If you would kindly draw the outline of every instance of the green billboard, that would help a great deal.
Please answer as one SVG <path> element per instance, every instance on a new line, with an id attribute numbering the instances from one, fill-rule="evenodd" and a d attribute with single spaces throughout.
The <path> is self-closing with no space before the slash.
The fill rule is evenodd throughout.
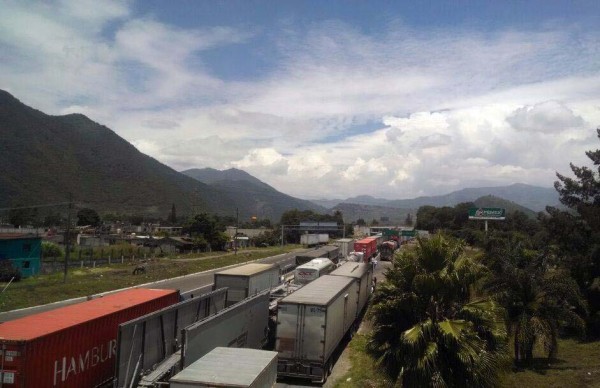
<path id="1" fill-rule="evenodd" d="M 401 232 L 401 236 L 404 237 L 416 237 L 417 233 L 417 231 L 415 230 L 402 230 Z"/>
<path id="2" fill-rule="evenodd" d="M 469 208 L 469 219 L 478 220 L 505 220 L 505 208 L 486 208 L 480 207 L 482 208 Z"/>

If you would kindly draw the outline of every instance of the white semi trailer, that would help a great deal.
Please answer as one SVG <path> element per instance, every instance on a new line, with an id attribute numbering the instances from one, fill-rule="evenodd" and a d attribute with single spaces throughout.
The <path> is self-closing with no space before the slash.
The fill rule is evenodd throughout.
<path id="1" fill-rule="evenodd" d="M 372 278 L 373 273 L 372 270 L 372 265 L 367 263 L 351 262 L 346 262 L 329 274 L 335 276 L 343 276 L 356 279 L 358 284 L 357 319 L 366 306 L 371 294 Z"/>
<path id="2" fill-rule="evenodd" d="M 276 349 L 279 355 L 278 364 L 278 376 L 300 377 L 323 383 L 330 373 L 332 366 L 332 355 L 346 334 L 354 328 L 357 315 L 359 292 L 359 285 L 355 278 L 340 276 L 325 275 L 306 285 L 302 288 L 281 300 L 278 306 L 276 342 Z"/>
<path id="3" fill-rule="evenodd" d="M 275 287 L 280 284 L 280 271 L 279 267 L 273 264 L 267 264 L 252 263 L 228 269 L 214 274 L 214 289 L 228 287 L 226 302 L 226 306 L 230 306 L 250 296 Z"/>

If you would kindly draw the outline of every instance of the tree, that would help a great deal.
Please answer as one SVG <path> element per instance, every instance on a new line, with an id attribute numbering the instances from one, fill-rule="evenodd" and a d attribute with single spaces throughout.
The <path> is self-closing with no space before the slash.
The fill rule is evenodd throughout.
<path id="1" fill-rule="evenodd" d="M 89 225 L 94 227 L 100 225 L 100 218 L 98 214 L 94 209 L 88 208 L 81 208 L 77 213 L 77 219 L 78 217 L 77 226 L 84 226 Z"/>
<path id="2" fill-rule="evenodd" d="M 561 327 L 569 327 L 583 334 L 585 324 L 580 315 L 585 315 L 585 303 L 576 283 L 565 270 L 554 269 L 553 256 L 547 252 L 525 251 L 520 243 L 507 240 L 490 245 L 484 261 L 492 272 L 486 281 L 485 290 L 501 305 L 507 309 L 507 324 L 510 335 L 514 340 L 514 358 L 517 363 L 531 363 L 533 359 L 533 351 L 536 344 L 542 345 L 548 358 L 554 358 L 558 351 L 558 332 Z"/>
<path id="3" fill-rule="evenodd" d="M 360 219 L 357 219 L 356 224 L 360 226 L 364 226 L 366 225 L 366 221 L 362 218 L 358 218 Z"/>
<path id="4" fill-rule="evenodd" d="M 413 225 L 413 223 L 412 214 L 408 213 L 404 222 L 404 225 L 409 227 Z"/>
<path id="5" fill-rule="evenodd" d="M 33 224 L 37 216 L 37 208 L 29 208 L 17 206 L 9 211 L 9 221 L 15 228 L 22 227 Z"/>
<path id="6" fill-rule="evenodd" d="M 229 237 L 219 228 L 215 217 L 206 213 L 202 213 L 197 215 L 186 223 L 183 229 L 183 233 L 186 233 L 195 238 L 196 244 L 199 248 L 207 248 L 223 250 L 225 243 L 229 241 Z"/>
<path id="7" fill-rule="evenodd" d="M 373 327 L 372 336 L 368 346 L 391 377 L 401 386 L 412 387 L 438 386 L 457 387 L 471 386 L 482 387 L 495 386 L 506 349 L 506 334 L 501 308 L 491 299 L 473 299 L 471 294 L 475 283 L 485 275 L 485 268 L 463 254 L 464 244 L 439 234 L 427 240 L 419 239 L 416 251 L 405 251 L 394 259 L 392 267 L 386 271 L 386 281 L 379 286 L 374 296 L 371 312 Z"/>
<path id="8" fill-rule="evenodd" d="M 572 214 L 552 208 L 547 209 L 551 217 L 545 220 L 545 226 L 555 230 L 559 229 L 559 234 L 555 236 L 562 249 L 566 252 L 566 264 L 585 293 L 589 304 L 590 312 L 590 327 L 593 335 L 600 336 L 600 149 L 593 151 L 587 151 L 586 154 L 593 164 L 594 168 L 569 165 L 575 177 L 573 178 L 557 173 L 558 180 L 554 185 L 559 194 L 560 202 L 575 212 Z M 565 225 L 573 226 L 573 229 L 564 229 Z M 595 131 L 600 139 L 600 128 Z M 570 240 L 567 236 L 568 234 L 575 239 Z"/>
<path id="9" fill-rule="evenodd" d="M 174 225 L 176 224 L 177 220 L 175 204 L 173 202 L 172 207 L 172 208 L 167 221 Z"/>

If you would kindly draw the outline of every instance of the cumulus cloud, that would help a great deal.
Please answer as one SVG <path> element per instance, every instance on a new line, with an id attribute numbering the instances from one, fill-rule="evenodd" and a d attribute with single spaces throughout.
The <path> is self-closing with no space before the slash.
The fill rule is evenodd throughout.
<path id="1" fill-rule="evenodd" d="M 522 107 L 517 109 L 506 119 L 513 128 L 523 131 L 552 132 L 560 132 L 566 129 L 580 127 L 584 124 L 584 120 L 579 116 L 575 115 L 574 112 L 562 103 L 555 101 L 546 101 L 535 105 Z"/>
<path id="2" fill-rule="evenodd" d="M 254 170 L 258 169 L 264 172 L 266 170 L 277 175 L 282 175 L 287 173 L 289 166 L 288 160 L 282 155 L 272 148 L 263 148 L 261 149 L 251 149 L 241 160 L 230 163 L 235 167 L 242 169 Z"/>

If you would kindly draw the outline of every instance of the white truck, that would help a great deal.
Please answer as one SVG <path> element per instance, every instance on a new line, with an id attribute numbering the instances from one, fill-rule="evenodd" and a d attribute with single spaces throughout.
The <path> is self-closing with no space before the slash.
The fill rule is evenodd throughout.
<path id="1" fill-rule="evenodd" d="M 307 284 L 321 276 L 328 274 L 333 271 L 336 267 L 334 263 L 327 258 L 316 258 L 305 264 L 298 266 L 294 271 L 294 283 L 303 285 Z"/>
<path id="2" fill-rule="evenodd" d="M 171 388 L 221 387 L 230 388 L 266 388 L 275 386 L 277 375 L 277 352 L 243 348 L 216 347 L 210 352 L 171 378 L 169 382 Z"/>
<path id="3" fill-rule="evenodd" d="M 280 284 L 280 271 L 279 267 L 273 264 L 267 264 L 252 263 L 228 269 L 214 274 L 214 282 L 213 289 L 217 289 L 225 287 L 228 287 L 226 302 L 226 307 L 234 304 L 250 296 L 275 287 Z"/>
<path id="4" fill-rule="evenodd" d="M 359 262 L 346 262 L 329 274 L 335 276 L 342 276 L 354 278 L 358 282 L 359 292 L 357 303 L 357 318 L 358 318 L 367 305 L 371 292 L 373 269 L 371 264 Z"/>
<path id="5" fill-rule="evenodd" d="M 278 376 L 299 377 L 318 382 L 324 382 L 331 371 L 332 365 L 332 355 L 346 334 L 353 328 L 356 321 L 359 291 L 359 286 L 356 279 L 344 276 L 337 276 L 325 275 L 311 282 L 280 301 L 278 307 L 277 320 L 276 349 L 279 355 L 278 364 Z"/>

